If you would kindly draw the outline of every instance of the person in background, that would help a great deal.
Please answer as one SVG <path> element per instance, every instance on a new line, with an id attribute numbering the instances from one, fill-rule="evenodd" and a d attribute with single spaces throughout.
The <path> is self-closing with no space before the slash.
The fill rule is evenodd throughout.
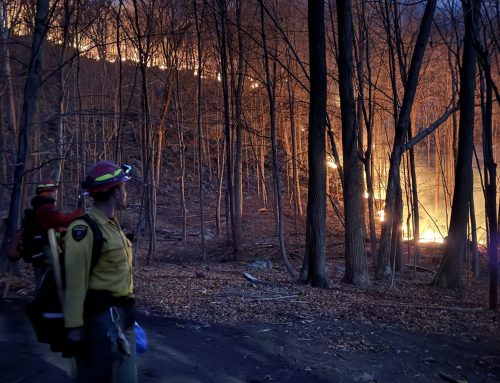
<path id="1" fill-rule="evenodd" d="M 102 235 L 102 244 L 99 257 L 93 262 L 94 231 L 84 219 L 77 219 L 69 226 L 65 240 L 65 267 L 66 285 L 63 306 L 65 325 L 69 350 L 75 357 L 77 368 L 77 382 L 112 383 L 137 383 L 136 354 L 136 345 L 134 329 L 135 315 L 135 303 L 133 294 L 132 245 L 125 235 L 115 217 L 115 213 L 126 206 L 127 196 L 125 182 L 129 180 L 130 167 L 126 165 L 118 166 L 111 162 L 98 162 L 92 168 L 83 184 L 83 188 L 91 197 L 93 204 L 87 214 L 99 228 Z"/>
<path id="2" fill-rule="evenodd" d="M 68 227 L 72 221 L 84 214 L 83 203 L 82 199 L 79 200 L 79 205 L 76 210 L 70 213 L 66 214 L 59 211 L 56 205 L 58 190 L 58 185 L 53 179 L 43 179 L 36 187 L 36 196 L 32 199 L 31 203 L 34 214 L 34 220 L 28 224 L 38 226 L 31 230 L 34 237 L 42 237 L 40 238 L 32 238 L 32 241 L 42 241 L 42 248 L 43 258 L 39 261 L 33 261 L 33 265 L 35 274 L 35 280 L 36 290 L 40 286 L 41 280 L 51 263 L 51 259 L 50 248 L 46 234 L 49 229 L 54 228 L 58 237 L 64 229 Z"/>
<path id="3" fill-rule="evenodd" d="M 36 215 L 44 230 L 47 230 L 53 228 L 59 231 L 63 228 L 67 228 L 72 221 L 79 217 L 84 213 L 83 204 L 83 199 L 79 199 L 77 209 L 68 214 L 62 213 L 57 209 L 56 204 L 59 186 L 51 179 L 43 179 L 36 187 L 36 196 L 32 199 L 31 203 L 36 213 Z"/>

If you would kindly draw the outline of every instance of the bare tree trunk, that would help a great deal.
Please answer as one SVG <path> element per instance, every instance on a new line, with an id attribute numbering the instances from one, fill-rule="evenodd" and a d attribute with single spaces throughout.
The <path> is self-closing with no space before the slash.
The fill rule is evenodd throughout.
<path id="1" fill-rule="evenodd" d="M 366 254 L 364 247 L 362 206 L 363 202 L 361 196 L 360 164 L 358 160 L 355 103 L 353 89 L 353 61 L 352 52 L 353 36 L 352 13 L 350 0 L 337 0 L 337 8 L 339 48 L 338 62 L 339 72 L 339 86 L 342 122 L 342 137 L 344 180 L 343 188 L 344 204 L 345 230 L 345 273 L 342 281 L 364 287 L 369 284 Z"/>
<path id="2" fill-rule="evenodd" d="M 187 210 L 185 194 L 185 182 L 186 168 L 185 151 L 186 149 L 184 141 L 183 122 L 183 116 L 181 102 L 179 99 L 180 95 L 179 82 L 179 69 L 177 69 L 176 78 L 176 91 L 175 96 L 177 133 L 179 156 L 180 176 L 179 180 L 181 216 L 182 222 L 182 232 L 183 242 L 186 243 L 187 239 Z"/>
<path id="3" fill-rule="evenodd" d="M 324 14 L 324 0 L 308 0 L 308 9 L 309 51 L 310 65 L 310 99 L 309 122 L 308 151 L 308 164 L 309 172 L 306 229 L 305 255 L 300 277 L 301 281 L 310 281 L 315 287 L 327 287 L 328 283 L 325 268 L 325 235 L 326 213 L 326 158 L 325 135 L 327 87 L 326 64 L 326 52 Z"/>
<path id="4" fill-rule="evenodd" d="M 203 68 L 202 64 L 203 62 L 202 58 L 203 53 L 202 44 L 202 37 L 200 28 L 203 24 L 205 7 L 205 3 L 204 1 L 200 16 L 198 13 L 197 0 L 193 0 L 197 40 L 198 67 L 197 90 L 197 117 L 198 139 L 198 167 L 200 210 L 200 225 L 201 247 L 202 259 L 206 262 L 205 237 L 204 206 L 203 177 L 202 129 L 201 119 L 202 105 L 202 78 Z"/>
<path id="5" fill-rule="evenodd" d="M 373 182 L 373 159 L 371 154 L 366 156 L 367 163 L 366 168 L 366 177 L 368 197 L 369 220 L 370 240 L 371 248 L 371 253 L 373 264 L 375 267 L 378 258 L 377 243 L 376 231 L 375 222 L 375 204 Z"/>
<path id="6" fill-rule="evenodd" d="M 238 45 L 238 65 L 237 82 L 234 90 L 235 116 L 236 139 L 235 143 L 234 174 L 234 217 L 236 238 L 240 241 L 241 235 L 241 218 L 243 210 L 242 185 L 242 158 L 241 154 L 243 122 L 242 99 L 246 68 L 245 57 L 245 47 L 243 39 L 243 34 L 241 24 L 241 13 L 242 1 L 238 0 L 236 4 L 236 22 Z"/>
<path id="7" fill-rule="evenodd" d="M 278 233 L 280 248 L 280 253 L 286 269 L 292 278 L 296 279 L 299 277 L 299 273 L 295 270 L 289 261 L 286 251 L 285 243 L 284 222 L 284 217 L 281 186 L 280 173 L 277 150 L 277 141 L 275 115 L 275 84 L 276 64 L 274 64 L 274 75 L 272 80 L 269 65 L 269 55 L 267 45 L 267 40 L 265 31 L 264 12 L 262 0 L 258 0 L 261 6 L 260 9 L 261 33 L 264 54 L 264 58 L 266 77 L 266 87 L 269 100 L 269 110 L 271 135 L 273 171 L 278 213 L 278 220 L 277 224 L 278 228 Z"/>
<path id="8" fill-rule="evenodd" d="M 2 80 L 3 97 L 3 110 L 6 117 L 7 135 L 3 146 L 0 150 L 5 150 L 6 165 L 6 176 L 3 180 L 8 181 L 8 177 L 10 178 L 11 172 L 7 170 L 12 167 L 16 162 L 16 148 L 15 144 L 16 140 L 16 118 L 15 101 L 12 81 L 9 44 L 8 40 L 10 35 L 9 24 L 13 20 L 9 20 L 9 14 L 5 0 L 0 0 L 0 57 L 2 60 L 0 71 Z"/>
<path id="9" fill-rule="evenodd" d="M 223 93 L 224 107 L 224 120 L 226 145 L 226 188 L 228 195 L 228 210 L 231 227 L 233 254 L 233 260 L 237 259 L 240 244 L 235 227 L 234 201 L 233 194 L 232 157 L 231 153 L 232 149 L 231 142 L 230 119 L 229 93 L 228 78 L 227 37 L 227 5 L 225 0 L 218 0 L 219 23 L 217 23 L 221 62 L 221 76 Z M 226 221 L 226 228 L 230 223 Z"/>
<path id="10" fill-rule="evenodd" d="M 493 82 L 491 74 L 491 66 L 489 52 L 477 42 L 476 47 L 479 51 L 481 67 L 484 74 L 484 89 L 482 89 L 481 104 L 483 127 L 483 145 L 485 176 L 485 203 L 488 231 L 489 231 L 487 248 L 489 263 L 490 282 L 489 283 L 489 308 L 492 310 L 497 310 L 498 304 L 498 221 L 500 218 L 500 206 L 497 217 L 496 213 L 497 189 L 496 163 L 494 161 L 492 128 L 492 94 Z"/>
<path id="11" fill-rule="evenodd" d="M 62 174 L 64 167 L 64 121 L 63 117 L 65 108 L 64 104 L 65 84 L 66 82 L 64 65 L 66 65 L 65 60 L 67 44 L 68 44 L 69 34 L 72 15 L 74 11 L 73 5 L 67 0 L 65 0 L 63 5 L 64 7 L 63 36 L 62 42 L 60 48 L 60 52 L 56 76 L 56 85 L 57 89 L 56 98 L 56 152 L 57 166 L 56 164 L 54 179 L 59 184 L 61 180 Z"/>
<path id="12" fill-rule="evenodd" d="M 123 72 L 122 68 L 123 66 L 122 58 L 121 41 L 120 35 L 121 19 L 122 1 L 118 5 L 118 11 L 116 14 L 116 42 L 117 58 L 118 66 L 117 70 L 118 74 L 117 99 L 116 102 L 118 105 L 118 118 L 116 134 L 116 140 L 114 154 L 115 161 L 120 164 L 121 162 L 123 152 L 121 139 L 122 139 L 123 111 L 123 100 L 122 96 Z M 134 256 L 136 253 L 134 251 Z"/>
<path id="13" fill-rule="evenodd" d="M 154 162 L 155 162 L 154 167 L 155 174 L 153 180 L 154 178 L 154 187 L 157 192 L 160 188 L 160 183 L 162 166 L 163 152 L 163 142 L 164 134 L 163 130 L 160 125 L 157 129 L 157 149 L 156 147 Z M 154 215 L 156 218 L 157 212 L 157 193 L 155 192 L 154 196 L 155 198 L 153 202 L 153 207 Z"/>
<path id="14" fill-rule="evenodd" d="M 221 152 L 218 147 L 218 155 L 219 161 L 217 169 L 217 186 L 216 219 L 216 234 L 220 236 L 221 230 L 221 224 L 220 220 L 221 214 L 222 190 L 223 181 L 224 177 L 225 157 L 225 147 L 226 143 L 223 139 L 223 146 Z M 227 227 L 228 222 L 226 222 Z"/>
<path id="15" fill-rule="evenodd" d="M 382 226 L 377 271 L 377 278 L 385 278 L 390 275 L 389 258 L 394 212 L 395 200 L 399 175 L 403 142 L 407 135 L 407 131 L 410 124 L 411 111 L 418 83 L 421 65 L 430 33 L 434 12 L 436 5 L 436 0 L 429 0 L 426 5 L 412 57 L 409 72 L 405 86 L 405 90 L 398 119 L 392 152 L 390 159 L 390 163 L 389 176 L 387 184 L 386 199 L 384 213 L 385 220 Z"/>
<path id="16" fill-rule="evenodd" d="M 412 197 L 411 199 L 412 203 L 412 212 L 414 247 L 414 262 L 417 266 L 419 259 L 419 249 L 420 231 L 419 208 L 419 201 L 418 197 L 416 168 L 414 152 L 413 148 L 410 148 L 409 154 L 410 160 L 411 187 Z M 408 128 L 408 141 L 411 141 L 413 137 L 412 134 L 412 124 L 415 128 L 415 113 L 412 113 L 412 122 Z"/>
<path id="17" fill-rule="evenodd" d="M 402 230 L 401 225 L 403 214 L 403 209 L 402 190 L 399 185 L 396 196 L 395 207 L 395 219 L 393 225 L 393 234 L 391 240 L 392 241 L 391 248 L 391 263 L 395 265 L 395 271 L 401 272 L 403 270 L 402 247 Z"/>
<path id="18" fill-rule="evenodd" d="M 133 0 L 135 29 L 139 59 L 139 68 L 141 75 L 141 86 L 142 96 L 141 100 L 143 124 L 143 151 L 144 155 L 143 162 L 144 192 L 146 200 L 146 209 L 145 216 L 149 237 L 149 244 L 147 258 L 148 264 L 152 258 L 156 260 L 156 218 L 154 204 L 156 200 L 155 175 L 153 159 L 155 151 L 155 144 L 153 139 L 149 92 L 148 87 L 147 66 L 150 58 L 152 26 L 151 10 L 155 8 L 155 1 L 149 3 L 147 9 L 145 4 L 141 3 L 146 20 L 143 26 L 139 21 L 139 13 L 140 9 L 138 5 L 137 0 Z"/>
<path id="19" fill-rule="evenodd" d="M 434 174 L 434 183 L 435 187 L 434 198 L 434 209 L 436 212 L 439 211 L 439 206 L 441 201 L 440 192 L 440 177 L 441 157 L 440 153 L 441 149 L 440 136 L 438 131 L 434 136 L 435 148 Z"/>
<path id="20" fill-rule="evenodd" d="M 266 178 L 265 165 L 266 161 L 267 147 L 265 141 L 265 125 L 263 121 L 262 126 L 262 137 L 257 140 L 261 141 L 259 146 L 260 148 L 259 152 L 260 156 L 259 167 L 259 172 L 261 176 L 260 179 L 262 194 L 262 198 L 264 206 L 267 206 L 268 198 L 270 199 L 268 189 L 266 183 Z"/>
<path id="21" fill-rule="evenodd" d="M 41 68 L 45 50 L 49 8 L 48 0 L 37 0 L 36 6 L 35 25 L 33 36 L 30 62 L 24 90 L 23 103 L 18 134 L 18 146 L 11 197 L 8 220 L 0 253 L 0 258 L 5 257 L 5 252 L 14 233 L 19 226 L 21 211 L 23 179 L 25 175 L 26 163 L 30 151 L 28 138 L 33 136 L 35 127 L 34 124 L 37 105 L 38 95 L 41 85 Z"/>
<path id="22" fill-rule="evenodd" d="M 479 0 L 463 0 L 463 4 L 465 23 L 465 31 L 461 72 L 460 77 L 460 111 L 459 134 L 458 152 L 455 175 L 455 183 L 451 216 L 445 255 L 442 262 L 438 273 L 434 281 L 435 285 L 442 288 L 459 289 L 463 287 L 461 276 L 461 264 L 466 241 L 467 226 L 472 184 L 472 163 L 473 141 L 476 62 L 476 53 L 473 46 L 475 25 L 478 25 L 479 11 Z"/>
<path id="23" fill-rule="evenodd" d="M 86 170 L 85 166 L 86 162 L 86 154 L 84 146 L 84 141 L 85 137 L 83 124 L 84 122 L 83 112 L 83 107 L 81 87 L 81 65 L 80 51 L 78 51 L 76 69 L 76 85 L 78 118 L 78 137 L 77 144 L 78 142 L 77 153 L 78 157 L 80 166 L 80 170 L 81 171 L 77 172 L 78 176 L 78 181 L 84 180 L 86 175 Z M 78 41 L 79 36 L 78 29 L 75 32 L 75 40 Z M 78 21 L 80 14 L 80 7 L 78 7 L 76 17 Z"/>
<path id="24" fill-rule="evenodd" d="M 289 99 L 290 118 L 291 140 L 292 178 L 292 186 L 294 201 L 294 210 L 298 217 L 302 217 L 303 213 L 301 197 L 301 191 L 300 184 L 297 161 L 297 150 L 296 135 L 295 112 L 295 94 L 290 76 L 287 83 Z"/>
<path id="25" fill-rule="evenodd" d="M 472 244 L 472 270 L 476 278 L 480 277 L 479 276 L 479 256 L 478 251 L 477 232 L 477 228 L 475 208 L 474 199 L 474 187 L 473 189 L 474 182 L 472 178 L 471 198 L 470 196 L 469 212 L 471 232 Z"/>

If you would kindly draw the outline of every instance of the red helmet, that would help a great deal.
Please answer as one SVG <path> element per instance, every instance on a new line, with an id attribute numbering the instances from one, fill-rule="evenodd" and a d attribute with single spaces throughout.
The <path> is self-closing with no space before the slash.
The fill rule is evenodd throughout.
<path id="1" fill-rule="evenodd" d="M 54 191 L 58 189 L 58 185 L 53 179 L 47 178 L 41 181 L 36 187 L 36 194 L 39 194 L 43 192 L 49 192 Z"/>
<path id="2" fill-rule="evenodd" d="M 83 188 L 89 193 L 104 192 L 113 187 L 118 185 L 123 182 L 130 180 L 129 174 L 131 170 L 131 166 L 127 165 L 118 166 L 112 162 L 106 161 L 97 162 L 90 171 L 82 185 Z"/>

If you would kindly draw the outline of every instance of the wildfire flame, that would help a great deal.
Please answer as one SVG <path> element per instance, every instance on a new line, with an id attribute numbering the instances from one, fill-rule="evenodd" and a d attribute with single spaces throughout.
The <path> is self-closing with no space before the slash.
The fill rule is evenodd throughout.
<path id="1" fill-rule="evenodd" d="M 420 231 L 419 239 L 419 243 L 444 243 L 444 239 L 441 233 L 440 232 L 431 228 L 426 228 L 426 229 L 421 232 Z M 403 239 L 406 240 L 412 240 L 414 239 L 413 235 L 411 236 L 407 233 L 409 233 L 406 224 L 404 224 L 402 230 L 403 228 Z"/>
<path id="2" fill-rule="evenodd" d="M 379 210 L 377 213 L 379 217 L 379 221 L 382 222 L 384 222 L 385 216 L 385 211 L 382 209 L 383 210 Z"/>
<path id="3" fill-rule="evenodd" d="M 431 230 L 425 230 L 424 232 L 420 234 L 419 242 L 422 243 L 444 243 L 444 238 L 438 232 Z"/>
<path id="4" fill-rule="evenodd" d="M 333 158 L 330 158 L 328 162 L 327 163 L 328 167 L 333 168 L 331 169 L 336 169 L 338 167 Z"/>

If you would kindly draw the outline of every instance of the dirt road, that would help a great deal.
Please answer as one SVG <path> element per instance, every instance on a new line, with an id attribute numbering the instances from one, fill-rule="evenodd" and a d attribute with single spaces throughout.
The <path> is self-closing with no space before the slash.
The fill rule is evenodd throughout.
<path id="1" fill-rule="evenodd" d="M 277 324 L 244 324 L 234 327 L 193 323 L 140 314 L 139 321 L 148 333 L 150 344 L 150 351 L 138 357 L 140 382 L 203 383 L 312 382 L 442 382 L 447 381 L 500 382 L 500 344 L 498 336 L 473 335 L 465 337 L 435 336 L 412 333 L 395 329 L 369 326 L 333 319 L 298 319 L 293 322 Z M 67 372 L 71 370 L 70 362 L 49 351 L 46 345 L 37 344 L 24 314 L 24 302 L 20 300 L 8 300 L 0 302 L 0 382 L 15 383 L 70 382 Z"/>

